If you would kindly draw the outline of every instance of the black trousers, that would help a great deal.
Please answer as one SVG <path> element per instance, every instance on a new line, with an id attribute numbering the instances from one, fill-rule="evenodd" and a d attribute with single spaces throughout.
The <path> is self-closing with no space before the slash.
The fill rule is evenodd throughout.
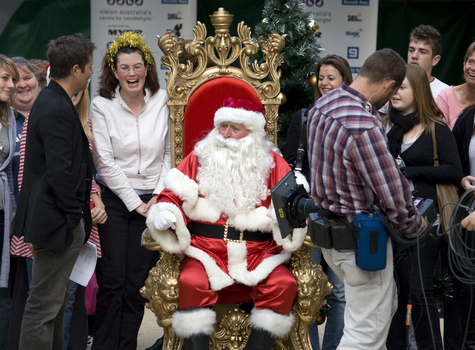
<path id="1" fill-rule="evenodd" d="M 406 343 L 406 328 L 405 324 L 406 308 L 410 296 L 413 308 L 412 315 L 412 320 L 414 327 L 415 337 L 418 349 L 425 350 L 443 350 L 440 329 L 439 316 L 434 291 L 433 279 L 439 253 L 441 238 L 435 235 L 426 239 L 420 245 L 418 255 L 416 247 L 406 249 L 399 261 L 395 266 L 396 277 L 398 284 L 398 309 L 393 317 L 388 336 L 387 345 L 388 350 L 396 350 L 405 349 Z M 430 329 L 431 324 L 434 333 L 435 341 L 435 347 L 434 347 Z M 429 311 L 428 316 L 426 305 L 424 298 L 424 292 L 426 297 Z M 421 263 L 421 270 L 419 270 L 419 258 Z M 421 286 L 421 275 L 423 284 Z"/>
<path id="2" fill-rule="evenodd" d="M 102 258 L 98 260 L 96 271 L 98 286 L 96 313 L 93 344 L 93 350 L 122 350 L 126 349 L 135 350 L 137 346 L 137 337 L 144 313 L 144 301 L 139 292 L 150 270 L 158 259 L 158 253 L 148 250 L 141 246 L 141 235 L 146 227 L 145 218 L 134 211 L 129 212 L 123 202 L 110 190 L 106 188 L 102 192 L 102 198 L 108 217 L 106 223 L 98 226 L 102 252 Z M 144 195 L 140 198 L 146 203 L 150 200 L 151 195 Z"/>
<path id="3" fill-rule="evenodd" d="M 10 335 L 9 350 L 18 350 L 20 337 L 21 324 L 28 294 L 29 288 L 27 265 L 25 257 L 11 257 L 10 278 L 10 290 L 12 302 L 11 312 Z"/>

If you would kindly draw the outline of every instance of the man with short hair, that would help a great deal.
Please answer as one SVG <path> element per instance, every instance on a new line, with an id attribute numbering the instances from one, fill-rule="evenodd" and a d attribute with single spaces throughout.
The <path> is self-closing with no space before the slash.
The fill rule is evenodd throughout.
<path id="1" fill-rule="evenodd" d="M 311 173 L 311 190 L 316 206 L 326 210 L 352 224 L 357 214 L 367 213 L 373 208 L 384 214 L 397 231 L 409 237 L 415 236 L 424 229 L 425 223 L 412 204 L 410 189 L 406 180 L 399 170 L 393 157 L 389 152 L 385 132 L 379 120 L 377 112 L 399 88 L 405 77 L 405 61 L 392 49 L 384 49 L 375 52 L 365 61 L 358 75 L 351 85 L 344 83 L 341 88 L 335 90 L 318 100 L 309 113 L 308 126 L 308 150 Z M 387 248 L 386 267 L 378 271 L 365 271 L 358 266 L 354 249 L 338 251 L 334 248 L 321 248 L 326 262 L 344 283 L 346 302 L 344 318 L 345 328 L 338 349 L 384 349 L 391 320 L 397 306 L 396 292 L 393 277 L 392 244 L 388 236 L 386 244 Z M 354 232 L 345 230 L 348 240 L 352 242 Z"/>
<path id="2" fill-rule="evenodd" d="M 28 299 L 23 317 L 19 346 L 20 350 L 47 349 L 63 349 L 63 313 L 67 309 L 69 299 L 68 280 L 82 246 L 89 234 L 92 222 L 89 205 L 93 164 L 88 142 L 76 110 L 71 100 L 72 96 L 85 89 L 92 72 L 94 44 L 79 34 L 61 37 L 49 43 L 47 54 L 50 65 L 52 79 L 48 86 L 42 89 L 34 103 L 30 113 L 27 135 L 24 168 L 24 174 L 17 212 L 14 222 L 13 233 L 18 236 L 25 235 L 25 241 L 33 246 L 33 268 Z"/>
<path id="3" fill-rule="evenodd" d="M 436 99 L 441 90 L 449 86 L 435 77 L 432 76 L 432 69 L 437 65 L 441 58 L 442 46 L 442 37 L 438 30 L 432 26 L 428 25 L 420 25 L 414 28 L 410 33 L 410 41 L 408 50 L 407 61 L 408 64 L 415 64 L 420 66 L 426 71 L 429 81 L 433 97 Z"/>
<path id="4" fill-rule="evenodd" d="M 169 172 L 165 181 L 165 189 L 158 198 L 158 203 L 150 208 L 147 224 L 153 238 L 168 252 L 184 254 L 185 258 L 181 262 L 179 309 L 173 315 L 172 324 L 175 334 L 184 339 L 186 349 L 209 349 L 209 335 L 213 333 L 217 315 L 210 307 L 217 303 L 218 298 L 233 295 L 253 300 L 254 304 L 249 320 L 253 327 L 246 349 L 270 349 L 275 340 L 283 337 L 290 332 L 294 319 L 291 309 L 298 288 L 294 276 L 284 264 L 290 257 L 291 253 L 300 247 L 306 235 L 306 229 L 294 229 L 293 233 L 283 239 L 278 226 L 272 219 L 273 210 L 271 204 L 270 191 L 290 170 L 288 164 L 277 152 L 276 146 L 268 140 L 264 129 L 266 121 L 262 113 L 264 107 L 242 99 L 227 98 L 214 117 L 214 128 L 177 167 Z"/>

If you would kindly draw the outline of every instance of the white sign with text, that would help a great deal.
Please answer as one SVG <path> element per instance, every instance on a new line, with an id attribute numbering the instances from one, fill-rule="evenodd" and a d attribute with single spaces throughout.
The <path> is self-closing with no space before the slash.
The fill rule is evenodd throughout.
<path id="1" fill-rule="evenodd" d="M 97 48 L 94 54 L 94 73 L 91 80 L 91 98 L 97 95 L 99 77 L 101 72 L 101 64 L 108 47 L 117 35 L 125 31 L 141 32 L 150 48 L 156 61 L 161 88 L 166 88 L 165 72 L 169 70 L 162 66 L 160 58 L 163 54 L 158 46 L 157 35 L 163 36 L 168 30 L 178 37 L 182 36 L 186 39 L 192 39 L 192 28 L 196 24 L 197 10 L 197 0 L 91 0 L 91 39 L 95 44 Z"/>
<path id="2" fill-rule="evenodd" d="M 349 62 L 354 78 L 357 74 L 361 66 L 367 57 L 371 55 L 376 49 L 377 33 L 378 11 L 378 0 L 300 0 L 306 7 L 306 11 L 313 13 L 315 19 L 319 25 L 319 30 L 318 34 L 320 44 L 324 50 L 322 57 L 328 54 L 335 54 L 343 57 Z"/>

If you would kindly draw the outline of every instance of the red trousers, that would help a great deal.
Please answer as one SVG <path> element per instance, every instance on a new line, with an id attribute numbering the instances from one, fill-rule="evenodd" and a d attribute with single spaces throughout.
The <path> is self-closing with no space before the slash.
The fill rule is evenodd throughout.
<path id="1" fill-rule="evenodd" d="M 228 287 L 218 292 L 211 290 L 207 275 L 204 267 L 198 260 L 187 257 L 181 263 L 182 271 L 179 280 L 179 288 L 180 292 L 179 303 L 179 309 L 183 309 L 210 306 L 217 304 L 229 303 L 252 302 L 257 309 L 270 309 L 280 314 L 287 315 L 290 313 L 297 291 L 297 286 L 295 278 L 291 272 L 286 266 L 280 265 L 271 272 L 268 277 L 255 286 L 248 286 L 238 283 Z"/>

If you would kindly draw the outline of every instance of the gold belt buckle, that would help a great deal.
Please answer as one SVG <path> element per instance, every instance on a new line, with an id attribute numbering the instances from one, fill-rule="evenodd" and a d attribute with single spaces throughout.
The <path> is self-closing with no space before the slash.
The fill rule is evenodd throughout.
<path id="1" fill-rule="evenodd" d="M 223 241 L 226 242 L 238 243 L 242 243 L 243 239 L 243 232 L 241 229 L 240 234 L 240 239 L 238 240 L 228 239 L 227 237 L 228 231 L 228 227 L 233 227 L 233 225 L 227 222 L 226 223 L 224 227 L 224 232 Z"/>

